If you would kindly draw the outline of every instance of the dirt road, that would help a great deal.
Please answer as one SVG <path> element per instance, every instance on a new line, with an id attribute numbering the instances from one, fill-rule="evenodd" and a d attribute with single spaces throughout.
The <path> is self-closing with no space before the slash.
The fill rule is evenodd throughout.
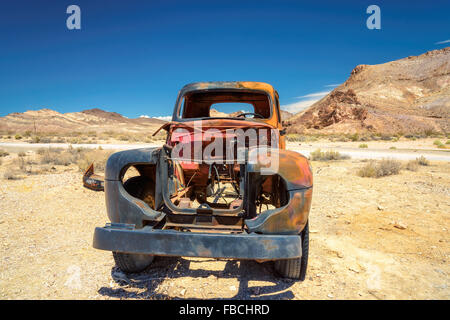
<path id="1" fill-rule="evenodd" d="M 94 228 L 107 222 L 103 194 L 84 189 L 81 185 L 81 177 L 76 167 L 61 167 L 60 173 L 30 176 L 22 180 L 2 181 L 0 189 L 0 299 L 162 299 L 191 298 L 218 299 L 222 298 L 245 299 L 450 299 L 449 235 L 450 223 L 450 163 L 433 162 L 427 167 L 421 167 L 417 172 L 403 171 L 398 175 L 376 179 L 359 177 L 354 173 L 364 163 L 354 160 L 333 162 L 312 162 L 315 180 L 312 210 L 310 215 L 311 235 L 310 260 L 307 277 L 303 283 L 274 277 L 272 262 L 259 264 L 253 261 L 242 261 L 190 258 L 160 258 L 144 273 L 126 276 L 115 268 L 111 253 L 92 249 L 92 237 Z"/>
<path id="2" fill-rule="evenodd" d="M 448 150 L 426 148 L 421 146 L 419 148 L 416 143 L 410 145 L 405 144 L 403 149 L 390 149 L 387 147 L 381 148 L 375 144 L 369 148 L 361 149 L 351 143 L 329 144 L 324 146 L 321 142 L 305 144 L 291 143 L 287 143 L 287 149 L 295 151 L 307 156 L 313 151 L 319 148 L 323 150 L 332 150 L 339 151 L 342 155 L 347 155 L 354 159 L 377 159 L 390 158 L 400 160 L 412 160 L 422 156 L 434 161 L 445 161 L 450 162 L 450 151 Z M 35 144 L 21 143 L 0 142 L 0 149 L 16 151 L 36 150 L 40 148 L 69 148 L 72 144 L 48 143 L 39 143 Z M 92 149 L 96 149 L 100 147 L 106 150 L 124 150 L 140 148 L 159 147 L 163 143 L 141 144 L 131 144 L 127 143 L 117 144 L 108 144 L 83 144 L 73 145 L 73 147 Z"/>

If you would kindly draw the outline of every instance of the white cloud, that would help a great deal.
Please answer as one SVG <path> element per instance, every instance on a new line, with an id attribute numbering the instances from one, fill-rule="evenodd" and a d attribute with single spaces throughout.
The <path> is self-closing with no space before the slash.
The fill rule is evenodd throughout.
<path id="1" fill-rule="evenodd" d="M 139 116 L 139 118 L 152 119 L 157 119 L 167 121 L 171 121 L 172 117 L 173 116 L 161 116 L 151 117 L 147 115 L 143 115 Z"/>
<path id="2" fill-rule="evenodd" d="M 321 92 L 317 92 L 309 94 L 303 96 L 295 97 L 297 98 L 301 98 L 299 99 L 306 98 L 311 98 L 322 97 L 326 95 L 332 91 L 323 91 Z"/>
<path id="3" fill-rule="evenodd" d="M 325 87 L 336 87 L 340 85 L 341 84 L 330 84 L 328 85 L 323 86 Z"/>
<path id="4" fill-rule="evenodd" d="M 170 121 L 172 120 L 172 116 L 159 116 L 155 117 L 151 117 L 154 119 L 157 119 L 166 121 Z"/>
<path id="5" fill-rule="evenodd" d="M 434 43 L 437 44 L 443 44 L 450 43 L 450 39 L 448 40 L 441 41 Z"/>
<path id="6" fill-rule="evenodd" d="M 310 99 L 306 100 L 300 101 L 297 102 L 285 105 L 282 105 L 281 108 L 282 109 L 289 112 L 293 113 L 297 113 L 307 108 L 316 102 L 320 100 L 321 99 Z"/>
<path id="7" fill-rule="evenodd" d="M 282 109 L 292 113 L 297 113 L 307 108 L 331 92 L 332 91 L 320 91 L 322 92 L 317 92 L 297 97 L 295 98 L 299 98 L 303 100 L 300 100 L 300 101 L 285 105 L 282 105 L 281 108 Z"/>

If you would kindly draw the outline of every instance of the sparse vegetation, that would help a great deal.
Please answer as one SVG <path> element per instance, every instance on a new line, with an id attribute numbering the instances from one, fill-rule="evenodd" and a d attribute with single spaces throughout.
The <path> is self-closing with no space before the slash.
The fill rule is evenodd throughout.
<path id="1" fill-rule="evenodd" d="M 337 151 L 329 150 L 331 151 L 326 151 L 324 152 L 319 149 L 318 149 L 310 153 L 310 160 L 317 161 L 321 161 L 340 160 L 349 159 L 350 157 L 346 155 L 342 155 Z"/>
<path id="2" fill-rule="evenodd" d="M 418 164 L 419 165 L 423 166 L 427 166 L 429 165 L 429 161 L 423 156 L 419 156 L 421 157 L 416 158 L 416 160 Z"/>
<path id="3" fill-rule="evenodd" d="M 409 160 L 405 166 L 406 170 L 413 171 L 417 171 L 419 166 L 418 161 L 416 160 L 410 160 L 410 162 Z"/>
<path id="4" fill-rule="evenodd" d="M 21 140 L 22 138 L 23 137 L 19 134 L 16 134 L 15 137 L 16 140 Z"/>
<path id="5" fill-rule="evenodd" d="M 397 149 L 395 146 L 391 146 L 389 149 L 393 150 Z"/>
<path id="6" fill-rule="evenodd" d="M 352 141 L 354 142 L 359 140 L 359 136 L 358 133 L 355 133 L 350 136 L 351 141 Z"/>
<path id="7" fill-rule="evenodd" d="M 9 153 L 8 152 L 1 149 L 0 150 L 0 157 L 5 157 L 9 155 Z"/>
<path id="8" fill-rule="evenodd" d="M 3 178 L 6 180 L 18 180 L 19 178 L 18 173 L 15 171 L 9 170 L 11 171 L 7 171 L 3 174 Z"/>
<path id="9" fill-rule="evenodd" d="M 87 149 L 71 147 L 67 149 L 57 148 L 41 148 L 37 150 L 35 156 L 27 154 L 23 152 L 19 152 L 17 157 L 14 157 L 7 165 L 7 172 L 2 176 L 6 179 L 12 180 L 17 179 L 24 175 L 38 174 L 50 171 L 55 170 L 55 166 L 65 166 L 76 165 L 83 172 L 91 163 L 95 164 L 96 170 L 100 171 L 104 170 L 108 158 L 112 151 L 107 151 L 100 149 Z"/>
<path id="10" fill-rule="evenodd" d="M 358 175 L 362 177 L 372 177 L 377 178 L 385 176 L 394 175 L 398 174 L 401 169 L 401 164 L 399 161 L 391 159 L 384 159 L 378 162 L 374 161 L 370 161 L 365 165 L 358 171 Z"/>
<path id="11" fill-rule="evenodd" d="M 361 145 L 360 143 L 359 148 L 368 148 L 368 145 L 364 143 L 362 144 Z"/>

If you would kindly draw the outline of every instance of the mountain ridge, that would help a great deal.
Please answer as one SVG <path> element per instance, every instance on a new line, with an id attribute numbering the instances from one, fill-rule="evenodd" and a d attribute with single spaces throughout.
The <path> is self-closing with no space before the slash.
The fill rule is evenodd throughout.
<path id="1" fill-rule="evenodd" d="M 429 51 L 417 56 L 412 56 L 376 65 L 358 65 L 352 70 L 348 79 L 323 98 L 304 110 L 289 118 L 286 124 L 289 133 L 359 133 L 363 132 L 382 133 L 416 133 L 428 131 L 445 132 L 450 132 L 450 47 L 437 50 Z"/>

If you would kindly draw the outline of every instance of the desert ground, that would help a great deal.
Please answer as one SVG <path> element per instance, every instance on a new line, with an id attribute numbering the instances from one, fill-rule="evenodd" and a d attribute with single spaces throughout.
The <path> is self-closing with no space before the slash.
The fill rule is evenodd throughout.
<path id="1" fill-rule="evenodd" d="M 399 174 L 378 178 L 364 178 L 357 175 L 358 170 L 367 164 L 367 160 L 353 159 L 333 161 L 312 161 L 314 176 L 314 190 L 310 221 L 310 254 L 307 278 L 304 282 L 282 279 L 274 274 L 272 262 L 264 262 L 190 258 L 157 257 L 151 267 L 141 274 L 125 275 L 115 267 L 111 253 L 91 248 L 94 228 L 105 224 L 107 219 L 103 192 L 93 192 L 82 187 L 80 167 L 74 164 L 52 165 L 46 170 L 6 179 L 11 162 L 20 157 L 34 159 L 37 155 L 34 150 L 20 155 L 11 150 L 9 155 L 3 157 L 0 173 L 0 299 L 246 299 L 450 299 L 449 235 L 450 223 L 450 161 L 429 161 L 428 166 L 418 166 L 415 171 L 403 169 Z M 422 142 L 428 147 L 430 142 Z"/>

